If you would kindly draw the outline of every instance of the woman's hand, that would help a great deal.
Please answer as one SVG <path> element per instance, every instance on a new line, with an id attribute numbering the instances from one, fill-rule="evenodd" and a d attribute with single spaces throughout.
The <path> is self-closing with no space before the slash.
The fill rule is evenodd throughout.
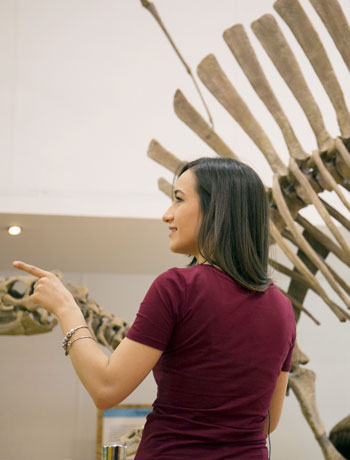
<path id="1" fill-rule="evenodd" d="M 76 303 L 72 295 L 57 277 L 57 276 L 52 273 L 31 265 L 18 261 L 13 262 L 14 267 L 24 271 L 38 278 L 38 280 L 34 286 L 34 291 L 30 298 L 35 304 L 39 305 L 49 312 L 59 316 L 62 312 L 76 307 L 79 308 Z"/>

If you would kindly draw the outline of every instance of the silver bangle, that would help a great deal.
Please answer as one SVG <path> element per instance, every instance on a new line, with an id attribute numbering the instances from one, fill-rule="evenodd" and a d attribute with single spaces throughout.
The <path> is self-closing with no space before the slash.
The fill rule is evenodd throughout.
<path id="1" fill-rule="evenodd" d="M 69 350 L 73 343 L 79 340 L 84 339 L 91 339 L 95 341 L 96 341 L 94 337 L 90 336 L 82 336 L 70 341 L 67 342 L 67 346 L 65 350 L 65 355 L 67 356 L 69 354 Z"/>
<path id="2" fill-rule="evenodd" d="M 66 352 L 68 347 L 68 343 L 69 343 L 71 338 L 76 331 L 82 328 L 87 328 L 88 330 L 88 326 L 84 325 L 80 325 L 68 331 L 65 336 L 62 343 L 62 346 Z M 68 354 L 67 352 L 66 355 Z"/>

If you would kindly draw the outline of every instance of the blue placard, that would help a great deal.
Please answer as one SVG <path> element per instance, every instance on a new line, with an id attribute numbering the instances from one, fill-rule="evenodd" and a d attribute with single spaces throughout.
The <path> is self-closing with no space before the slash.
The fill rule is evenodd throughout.
<path id="1" fill-rule="evenodd" d="M 137 417 L 146 417 L 152 410 L 152 408 L 111 408 L 113 409 L 108 409 L 103 411 L 103 417 L 115 418 L 116 417 L 126 417 L 130 418 Z"/>

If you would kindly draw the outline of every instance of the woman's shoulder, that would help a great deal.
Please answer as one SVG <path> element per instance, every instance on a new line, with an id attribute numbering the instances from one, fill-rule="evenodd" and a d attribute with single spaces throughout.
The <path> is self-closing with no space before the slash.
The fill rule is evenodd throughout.
<path id="1" fill-rule="evenodd" d="M 190 284 L 194 281 L 199 279 L 203 277 L 203 272 L 202 265 L 197 264 L 192 266 L 186 267 L 174 267 L 170 268 L 158 276 L 155 281 L 159 283 L 163 283 L 172 282 L 179 283 L 182 285 L 186 284 Z M 209 265 L 206 266 L 209 267 Z"/>
<path id="2" fill-rule="evenodd" d="M 178 281 L 182 282 L 187 280 L 189 277 L 193 276 L 193 274 L 196 270 L 195 271 L 195 266 L 191 267 L 172 267 L 160 274 L 156 279 L 162 282 L 163 281 L 164 282 L 169 280 Z"/>
<path id="3" fill-rule="evenodd" d="M 287 317 L 291 323 L 295 323 L 295 315 L 292 303 L 288 297 L 285 292 L 284 292 L 273 283 L 271 283 L 268 288 L 267 291 L 269 295 L 268 300 L 273 300 L 273 304 L 279 307 L 279 311 L 283 313 L 285 317 Z"/>
<path id="4" fill-rule="evenodd" d="M 167 270 L 160 275 L 162 277 L 178 277 L 186 279 L 194 278 L 192 277 L 196 276 L 200 276 L 204 274 L 204 273 L 208 273 L 213 272 L 211 273 L 219 272 L 225 276 L 226 276 L 225 272 L 218 268 L 212 265 L 206 264 L 196 264 L 196 265 L 184 267 L 173 267 Z"/>
<path id="5" fill-rule="evenodd" d="M 187 271 L 186 273 L 187 268 L 172 267 L 158 275 L 153 281 L 153 285 L 155 285 L 158 287 L 162 287 L 166 288 L 173 287 L 177 285 L 182 287 L 186 281 L 187 277 L 186 278 Z"/>
<path id="6" fill-rule="evenodd" d="M 267 292 L 274 297 L 279 299 L 287 305 L 291 306 L 291 302 L 290 300 L 284 291 L 278 287 L 272 282 L 271 282 L 266 291 Z"/>

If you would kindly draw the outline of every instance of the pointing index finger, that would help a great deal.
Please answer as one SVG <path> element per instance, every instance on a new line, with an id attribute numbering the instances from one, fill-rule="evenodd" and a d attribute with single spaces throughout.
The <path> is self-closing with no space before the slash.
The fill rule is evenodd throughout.
<path id="1" fill-rule="evenodd" d="M 51 273 L 40 268 L 32 265 L 30 265 L 20 261 L 13 261 L 13 266 L 18 269 L 22 270 L 36 277 L 41 278 L 45 276 L 51 275 Z"/>

